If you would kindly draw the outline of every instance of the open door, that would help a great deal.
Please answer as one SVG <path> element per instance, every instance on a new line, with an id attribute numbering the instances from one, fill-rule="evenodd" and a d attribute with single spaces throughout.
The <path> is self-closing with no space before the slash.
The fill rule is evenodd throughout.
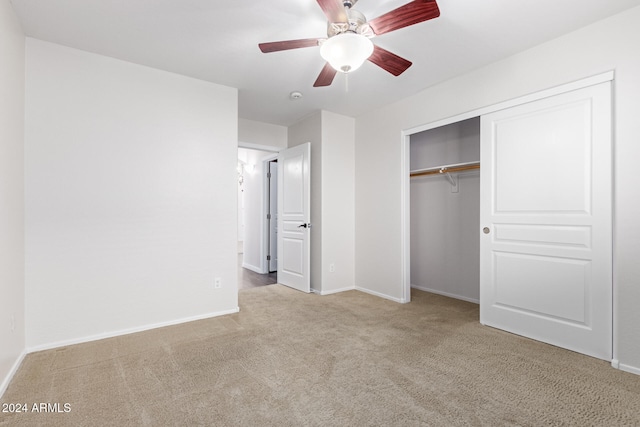
<path id="1" fill-rule="evenodd" d="M 278 242 L 277 246 L 278 258 L 278 283 L 285 285 L 304 292 L 310 293 L 310 149 L 310 142 L 292 148 L 280 151 L 278 157 Z"/>
<path id="2" fill-rule="evenodd" d="M 481 117 L 481 258 L 480 319 L 481 323 L 602 359 L 612 359 L 612 162 L 610 81 L 488 114 Z"/>

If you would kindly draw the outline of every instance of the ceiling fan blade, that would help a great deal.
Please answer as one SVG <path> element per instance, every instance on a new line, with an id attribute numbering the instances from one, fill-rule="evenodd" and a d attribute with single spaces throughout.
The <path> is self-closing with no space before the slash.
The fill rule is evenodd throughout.
<path id="1" fill-rule="evenodd" d="M 342 0 L 317 0 L 318 4 L 322 9 L 326 16 L 329 22 L 333 23 L 338 22 L 348 22 L 347 13 Z"/>
<path id="2" fill-rule="evenodd" d="M 370 26 L 376 35 L 380 35 L 425 21 L 438 17 L 440 13 L 438 6 L 435 0 L 415 0 L 368 22 Z"/>
<path id="3" fill-rule="evenodd" d="M 411 62 L 388 51 L 375 45 L 372 55 L 367 59 L 371 62 L 377 65 L 395 76 L 397 76 L 401 74 L 413 64 Z"/>
<path id="4" fill-rule="evenodd" d="M 313 38 L 315 39 L 303 39 L 261 43 L 258 45 L 260 49 L 263 53 L 267 53 L 286 50 L 309 47 L 318 46 L 321 39 Z"/>
<path id="5" fill-rule="evenodd" d="M 313 86 L 317 87 L 330 86 L 337 72 L 331 65 L 327 62 L 323 68 Z"/>

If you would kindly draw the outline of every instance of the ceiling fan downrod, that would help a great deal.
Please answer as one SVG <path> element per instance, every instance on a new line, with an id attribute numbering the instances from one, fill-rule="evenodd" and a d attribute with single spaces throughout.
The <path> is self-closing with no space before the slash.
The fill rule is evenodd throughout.
<path id="1" fill-rule="evenodd" d="M 357 0 L 343 0 L 343 6 L 347 9 L 351 9 L 357 2 Z"/>

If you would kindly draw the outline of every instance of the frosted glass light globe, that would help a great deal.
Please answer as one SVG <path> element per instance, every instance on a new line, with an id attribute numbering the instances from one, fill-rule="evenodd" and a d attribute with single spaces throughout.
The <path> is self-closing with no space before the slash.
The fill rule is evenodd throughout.
<path id="1" fill-rule="evenodd" d="M 342 33 L 329 38 L 321 45 L 320 52 L 321 56 L 336 70 L 344 73 L 348 73 L 356 70 L 370 57 L 374 50 L 373 43 L 366 37 L 362 35 L 354 33 Z"/>

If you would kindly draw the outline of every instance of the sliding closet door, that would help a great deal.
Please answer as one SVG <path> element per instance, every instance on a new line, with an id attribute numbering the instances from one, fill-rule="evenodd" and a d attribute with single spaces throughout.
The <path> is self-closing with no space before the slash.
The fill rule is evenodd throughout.
<path id="1" fill-rule="evenodd" d="M 611 92 L 608 82 L 488 114 L 481 119 L 481 260 L 480 319 L 481 323 L 606 360 L 612 358 L 612 199 Z"/>

